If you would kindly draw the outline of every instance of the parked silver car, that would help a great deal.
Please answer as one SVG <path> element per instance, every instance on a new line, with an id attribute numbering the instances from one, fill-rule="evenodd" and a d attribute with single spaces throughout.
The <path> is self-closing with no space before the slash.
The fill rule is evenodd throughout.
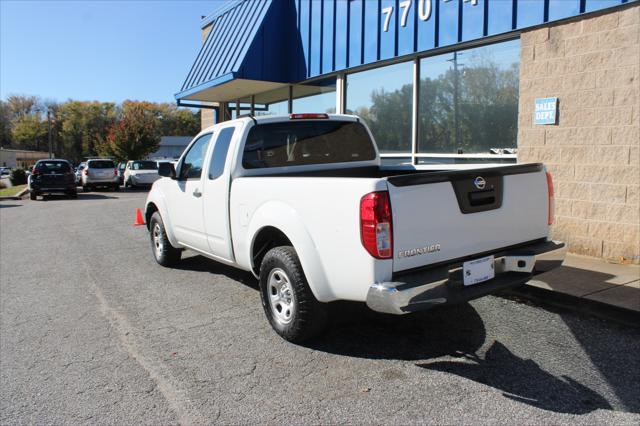
<path id="1" fill-rule="evenodd" d="M 82 172 L 82 186 L 84 191 L 90 191 L 97 187 L 108 187 L 115 191 L 120 190 L 118 172 L 114 161 L 107 159 L 91 159 L 86 162 L 86 166 Z"/>

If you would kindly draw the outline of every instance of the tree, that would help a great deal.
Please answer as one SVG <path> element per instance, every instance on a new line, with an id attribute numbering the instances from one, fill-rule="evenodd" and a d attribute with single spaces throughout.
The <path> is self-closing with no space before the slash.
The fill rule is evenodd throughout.
<path id="1" fill-rule="evenodd" d="M 7 99 L 7 104 L 11 113 L 12 119 L 22 116 L 27 115 L 31 115 L 36 114 L 42 112 L 42 107 L 41 102 L 39 98 L 35 96 L 15 95 L 10 95 Z"/>
<path id="2" fill-rule="evenodd" d="M 55 113 L 55 130 L 59 132 L 56 138 L 58 150 L 62 156 L 77 163 L 84 157 L 97 155 L 97 146 L 103 143 L 110 127 L 116 121 L 117 109 L 114 103 L 68 101 L 60 106 Z"/>
<path id="3" fill-rule="evenodd" d="M 17 148 L 33 150 L 39 150 L 42 145 L 43 147 L 47 136 L 47 123 L 41 119 L 40 115 L 32 114 L 30 115 L 22 115 L 15 119 L 12 124 L 11 133 L 12 140 L 15 144 Z"/>
<path id="4" fill-rule="evenodd" d="M 0 147 L 7 147 L 11 146 L 11 116 L 9 106 L 7 102 L 0 100 Z"/>
<path id="5" fill-rule="evenodd" d="M 199 110 L 195 113 L 188 109 L 180 108 L 173 104 L 163 103 L 155 104 L 155 109 L 162 125 L 161 136 L 192 136 L 200 132 L 200 115 Z"/>
<path id="6" fill-rule="evenodd" d="M 118 121 L 110 127 L 105 141 L 98 146 L 99 154 L 111 157 L 119 161 L 131 159 L 141 159 L 158 149 L 160 138 L 161 125 L 160 120 L 155 113 L 148 102 L 142 102 L 124 101 L 122 108 L 122 114 Z"/>

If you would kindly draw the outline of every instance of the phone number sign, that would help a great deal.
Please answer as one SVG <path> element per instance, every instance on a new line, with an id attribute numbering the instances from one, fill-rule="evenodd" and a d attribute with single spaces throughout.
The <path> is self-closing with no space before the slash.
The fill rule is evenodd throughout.
<path id="1" fill-rule="evenodd" d="M 534 124 L 541 125 L 556 124 L 557 120 L 557 113 L 558 97 L 553 97 L 551 98 L 536 98 L 535 101 L 534 120 Z"/>

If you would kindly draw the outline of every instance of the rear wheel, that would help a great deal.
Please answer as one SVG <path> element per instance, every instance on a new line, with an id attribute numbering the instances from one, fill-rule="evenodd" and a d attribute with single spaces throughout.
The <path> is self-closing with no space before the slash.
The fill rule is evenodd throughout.
<path id="1" fill-rule="evenodd" d="M 318 335 L 324 330 L 327 320 L 327 306 L 316 299 L 309 287 L 298 257 L 294 248 L 290 246 L 272 248 L 265 256 L 262 262 L 260 270 L 260 288 L 262 304 L 266 315 L 273 329 L 284 339 L 295 343 L 305 341 Z"/>
<path id="2" fill-rule="evenodd" d="M 91 191 L 91 187 L 87 185 L 83 185 L 82 188 L 83 188 L 83 192 L 89 192 Z"/>
<path id="3" fill-rule="evenodd" d="M 121 189 L 120 188 L 119 184 L 115 184 L 113 187 L 113 191 L 117 192 Z"/>
<path id="4" fill-rule="evenodd" d="M 74 199 L 78 197 L 77 192 L 77 191 L 73 190 L 75 191 L 71 191 L 66 194 L 71 198 Z"/>
<path id="5" fill-rule="evenodd" d="M 160 265 L 167 267 L 173 266 L 180 260 L 182 250 L 172 246 L 167 236 L 165 228 L 161 217 L 159 213 L 155 212 L 152 216 L 149 223 L 150 239 L 153 253 L 156 260 Z"/>

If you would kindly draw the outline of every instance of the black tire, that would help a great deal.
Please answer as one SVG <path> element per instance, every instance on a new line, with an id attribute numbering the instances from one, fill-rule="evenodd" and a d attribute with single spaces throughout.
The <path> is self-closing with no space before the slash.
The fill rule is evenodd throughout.
<path id="1" fill-rule="evenodd" d="M 125 188 L 132 188 L 131 180 L 130 179 L 127 179 L 126 183 L 125 181 Z"/>
<path id="2" fill-rule="evenodd" d="M 152 216 L 149 223 L 149 227 L 150 241 L 153 253 L 157 263 L 165 267 L 171 267 L 180 262 L 182 250 L 172 246 L 167 236 L 166 232 L 160 213 L 156 211 Z"/>
<path id="3" fill-rule="evenodd" d="M 120 188 L 119 184 L 115 184 L 113 187 L 113 191 L 117 192 L 120 191 Z"/>
<path id="4" fill-rule="evenodd" d="M 37 200 L 37 194 L 33 192 L 30 192 L 30 200 L 34 201 Z"/>
<path id="5" fill-rule="evenodd" d="M 72 191 L 67 194 L 70 198 L 74 199 L 78 198 L 78 196 L 77 191 Z"/>
<path id="6" fill-rule="evenodd" d="M 309 287 L 298 257 L 294 248 L 290 246 L 282 246 L 271 249 L 263 258 L 260 269 L 260 289 L 262 304 L 266 315 L 273 329 L 285 340 L 295 343 L 303 342 L 319 335 L 325 328 L 327 321 L 327 305 L 320 302 L 316 299 Z M 288 282 L 288 287 L 285 292 L 286 296 L 281 298 L 281 293 L 273 287 L 278 285 L 278 274 L 281 282 Z M 272 298 L 277 298 L 284 303 L 278 308 L 278 302 L 274 302 Z M 288 320 L 286 313 L 290 312 Z"/>
<path id="7" fill-rule="evenodd" d="M 91 191 L 91 187 L 87 185 L 84 185 L 82 186 L 83 192 L 89 192 Z"/>

